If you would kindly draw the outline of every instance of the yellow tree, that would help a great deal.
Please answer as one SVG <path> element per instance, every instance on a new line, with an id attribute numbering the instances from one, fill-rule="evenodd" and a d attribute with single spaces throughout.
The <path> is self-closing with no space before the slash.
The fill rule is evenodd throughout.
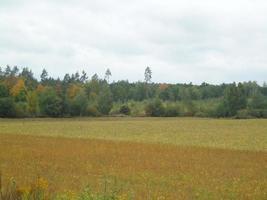
<path id="1" fill-rule="evenodd" d="M 45 89 L 45 87 L 41 84 L 40 83 L 37 87 L 36 91 L 38 94 L 42 93 Z"/>
<path id="2" fill-rule="evenodd" d="M 71 99 L 72 99 L 80 92 L 81 88 L 81 87 L 75 84 L 71 84 L 68 88 L 67 93 L 68 98 Z"/>
<path id="3" fill-rule="evenodd" d="M 38 99 L 37 92 L 35 91 L 31 92 L 29 92 L 28 95 L 28 100 L 29 112 L 31 116 L 35 116 L 38 112 L 39 108 L 38 110 Z"/>
<path id="4" fill-rule="evenodd" d="M 18 79 L 16 83 L 12 88 L 11 90 L 11 94 L 15 99 L 15 101 L 27 101 L 27 91 L 25 85 L 25 83 L 23 79 Z"/>

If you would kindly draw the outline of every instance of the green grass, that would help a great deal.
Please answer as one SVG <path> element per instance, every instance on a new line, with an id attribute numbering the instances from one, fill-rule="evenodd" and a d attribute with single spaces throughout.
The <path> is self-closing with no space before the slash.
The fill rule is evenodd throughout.
<path id="1" fill-rule="evenodd" d="M 267 151 L 267 120 L 261 120 L 257 119 L 249 120 L 211 119 L 188 118 L 78 118 L 74 119 L 0 119 L 0 134 L 15 134 L 41 136 L 80 138 L 90 138 L 125 141 L 131 141 L 149 143 L 157 143 L 172 144 L 181 146 L 191 146 L 210 147 L 228 149 L 244 150 L 263 151 Z"/>

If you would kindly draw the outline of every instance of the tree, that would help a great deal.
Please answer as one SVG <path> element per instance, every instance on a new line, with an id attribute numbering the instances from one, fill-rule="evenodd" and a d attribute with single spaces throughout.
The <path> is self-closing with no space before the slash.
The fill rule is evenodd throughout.
<path id="1" fill-rule="evenodd" d="M 17 76 L 19 72 L 19 68 L 16 66 L 14 66 L 11 71 L 10 74 L 12 76 Z"/>
<path id="2" fill-rule="evenodd" d="M 145 75 L 145 81 L 146 83 L 150 83 L 152 78 L 152 72 L 150 68 L 148 66 L 145 70 L 144 77 Z"/>
<path id="3" fill-rule="evenodd" d="M 107 69 L 105 73 L 105 80 L 109 83 L 110 78 L 112 75 L 110 69 Z"/>
<path id="4" fill-rule="evenodd" d="M 11 76 L 11 72 L 12 72 L 10 67 L 8 64 L 5 69 L 4 76 L 6 77 Z"/>
<path id="5" fill-rule="evenodd" d="M 237 87 L 235 83 L 226 88 L 224 95 L 224 98 L 223 105 L 219 108 L 222 109 L 222 106 L 225 110 L 225 115 L 228 116 L 232 116 L 236 115 L 237 111 L 242 109 L 246 108 L 247 102 L 245 93 L 243 85 L 240 82 Z"/>
<path id="6" fill-rule="evenodd" d="M 92 101 L 96 100 L 96 96 L 99 94 L 101 85 L 101 81 L 99 79 L 97 74 L 96 74 L 94 75 L 93 75 L 90 81 L 85 84 L 85 91 L 87 96 L 88 94 L 90 101 Z"/>
<path id="7" fill-rule="evenodd" d="M 28 109 L 29 113 L 31 116 L 35 116 L 37 115 L 39 111 L 38 98 L 36 91 L 32 91 L 34 92 L 29 92 L 28 95 L 28 100 L 27 98 L 28 104 Z"/>
<path id="8" fill-rule="evenodd" d="M 146 98 L 148 93 L 147 94 L 147 90 L 146 83 L 141 82 L 137 82 L 131 89 L 132 90 L 130 90 L 132 94 L 131 95 L 133 99 L 137 101 L 141 101 L 145 99 Z"/>
<path id="9" fill-rule="evenodd" d="M 4 75 L 4 73 L 1 67 L 0 68 L 0 81 L 3 79 Z"/>
<path id="10" fill-rule="evenodd" d="M 15 105 L 12 97 L 3 97 L 5 98 L 0 98 L 0 117 L 15 117 Z"/>
<path id="11" fill-rule="evenodd" d="M 40 77 L 41 78 L 41 82 L 44 83 L 48 80 L 48 73 L 44 68 L 43 70 Z"/>
<path id="12" fill-rule="evenodd" d="M 263 95 L 261 94 L 263 93 L 257 92 L 259 93 L 254 94 L 251 99 L 248 105 L 249 108 L 252 109 L 267 109 L 267 98 Z"/>
<path id="13" fill-rule="evenodd" d="M 74 97 L 79 93 L 81 89 L 80 86 L 79 86 L 76 84 L 70 84 L 67 90 L 67 97 L 70 99 L 76 98 Z"/>
<path id="14" fill-rule="evenodd" d="M 51 117 L 57 117 L 62 116 L 62 100 L 57 96 L 55 91 L 53 88 L 49 87 L 42 92 L 39 98 L 40 110 L 43 115 Z"/>
<path id="15" fill-rule="evenodd" d="M 0 117 L 13 117 L 15 116 L 15 112 L 14 101 L 12 97 L 9 97 L 9 93 L 8 89 L 5 84 L 0 84 Z"/>
<path id="16" fill-rule="evenodd" d="M 65 74 L 63 81 L 64 84 L 69 84 L 71 80 L 71 78 L 69 74 L 67 74 L 69 73 Z"/>
<path id="17" fill-rule="evenodd" d="M 88 104 L 88 100 L 86 95 L 84 91 L 85 90 L 81 90 L 70 103 L 70 109 L 71 115 L 76 116 L 84 116 L 86 113 L 86 109 Z"/>
<path id="18" fill-rule="evenodd" d="M 21 73 L 20 73 L 19 77 L 23 79 L 25 83 L 25 85 L 27 89 L 28 90 L 32 91 L 37 87 L 38 83 L 38 82 L 34 77 L 33 72 L 27 68 L 23 68 Z"/>
<path id="19" fill-rule="evenodd" d="M 130 91 L 131 85 L 128 81 L 117 81 L 119 82 L 114 82 L 110 84 L 110 88 L 113 96 L 113 100 L 116 101 L 124 102 L 128 101 L 131 97 Z"/>
<path id="20" fill-rule="evenodd" d="M 109 85 L 103 85 L 101 89 L 99 94 L 97 98 L 97 106 L 98 110 L 101 114 L 105 115 L 109 114 L 110 110 L 111 110 L 113 103 L 112 99 L 112 95 L 109 87 L 107 86 Z"/>
<path id="21" fill-rule="evenodd" d="M 96 74 L 94 74 L 91 78 L 92 81 L 98 81 L 99 79 L 98 75 Z"/>
<path id="22" fill-rule="evenodd" d="M 87 81 L 88 77 L 85 71 L 82 71 L 82 74 L 80 78 L 80 82 L 85 83 Z"/>
<path id="23" fill-rule="evenodd" d="M 75 72 L 77 73 L 71 75 L 71 77 L 72 81 L 76 82 L 80 82 L 80 76 L 79 72 Z"/>
<path id="24" fill-rule="evenodd" d="M 6 86 L 6 85 L 0 83 L 0 98 L 4 97 L 8 97 L 9 96 L 9 92 L 7 87 Z"/>
<path id="25" fill-rule="evenodd" d="M 15 99 L 16 102 L 22 101 L 20 102 L 26 102 L 27 100 L 27 91 L 25 85 L 25 83 L 23 79 L 18 79 L 17 83 L 14 86 L 11 90 L 11 94 Z"/>

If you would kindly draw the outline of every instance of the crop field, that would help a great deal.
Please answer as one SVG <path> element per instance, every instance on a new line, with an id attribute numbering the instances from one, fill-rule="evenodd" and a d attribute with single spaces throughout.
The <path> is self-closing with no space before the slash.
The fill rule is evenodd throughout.
<path id="1" fill-rule="evenodd" d="M 95 119 L 87 118 L 75 119 L 33 119 L 0 120 L 0 170 L 3 175 L 3 184 L 7 183 L 11 177 L 15 178 L 18 184 L 26 189 L 37 176 L 47 180 L 49 193 L 69 193 L 73 195 L 89 185 L 93 191 L 112 190 L 117 190 L 121 200 L 130 197 L 134 199 L 255 199 L 267 199 L 267 120 L 246 120 L 214 119 L 180 118 L 99 118 Z"/>

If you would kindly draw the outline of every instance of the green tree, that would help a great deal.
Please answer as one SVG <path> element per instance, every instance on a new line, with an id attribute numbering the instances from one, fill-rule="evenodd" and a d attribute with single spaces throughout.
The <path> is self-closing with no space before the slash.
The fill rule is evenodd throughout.
<path id="1" fill-rule="evenodd" d="M 105 73 L 105 79 L 109 84 L 110 78 L 112 75 L 110 69 L 107 69 Z"/>
<path id="2" fill-rule="evenodd" d="M 250 100 L 249 104 L 248 102 L 248 107 L 251 109 L 267 109 L 267 99 L 262 93 L 258 92 L 255 94 L 254 94 Z"/>
<path id="3" fill-rule="evenodd" d="M 4 97 L 8 97 L 9 96 L 9 92 L 7 87 L 5 86 L 7 85 L 1 84 L 0 85 L 0 98 Z"/>
<path id="4" fill-rule="evenodd" d="M 86 114 L 86 110 L 88 105 L 88 100 L 85 92 L 83 91 L 85 90 L 81 90 L 73 99 L 72 101 L 71 99 L 70 105 L 70 109 L 71 115 L 76 116 L 84 116 Z"/>
<path id="5" fill-rule="evenodd" d="M 82 71 L 82 76 L 81 74 L 80 81 L 81 83 L 85 83 L 88 79 L 88 77 L 85 71 Z"/>
<path id="6" fill-rule="evenodd" d="M 58 97 L 54 89 L 50 87 L 48 88 L 46 88 L 45 91 L 42 92 L 39 98 L 39 102 L 41 114 L 51 117 L 57 117 L 62 116 L 62 102 L 61 98 Z"/>
<path id="7" fill-rule="evenodd" d="M 113 104 L 112 95 L 112 94 L 108 85 L 103 85 L 101 89 L 99 94 L 97 98 L 97 106 L 98 110 L 101 114 L 105 115 L 109 114 L 109 113 L 111 109 Z"/>
<path id="8" fill-rule="evenodd" d="M 15 117 L 15 106 L 14 101 L 12 97 L 3 97 L 1 98 L 0 99 L 0 117 Z"/>
<path id="9" fill-rule="evenodd" d="M 225 115 L 228 116 L 232 116 L 236 115 L 237 111 L 246 108 L 247 102 L 246 96 L 245 94 L 243 85 L 240 82 L 237 87 L 235 83 L 226 88 L 224 96 L 223 106 L 225 110 Z"/>
<path id="10" fill-rule="evenodd" d="M 146 67 L 144 75 L 145 79 L 145 80 L 146 83 L 150 83 L 152 78 L 152 72 L 150 68 L 151 67 Z"/>
<path id="11" fill-rule="evenodd" d="M 28 89 L 26 90 L 32 91 L 37 87 L 38 83 L 38 82 L 34 77 L 33 72 L 27 68 L 23 68 L 22 71 L 19 76 L 20 77 L 24 80 L 26 88 Z"/>
<path id="12" fill-rule="evenodd" d="M 44 83 L 48 80 L 48 73 L 44 68 L 43 70 L 40 77 L 41 78 L 41 82 Z"/>

